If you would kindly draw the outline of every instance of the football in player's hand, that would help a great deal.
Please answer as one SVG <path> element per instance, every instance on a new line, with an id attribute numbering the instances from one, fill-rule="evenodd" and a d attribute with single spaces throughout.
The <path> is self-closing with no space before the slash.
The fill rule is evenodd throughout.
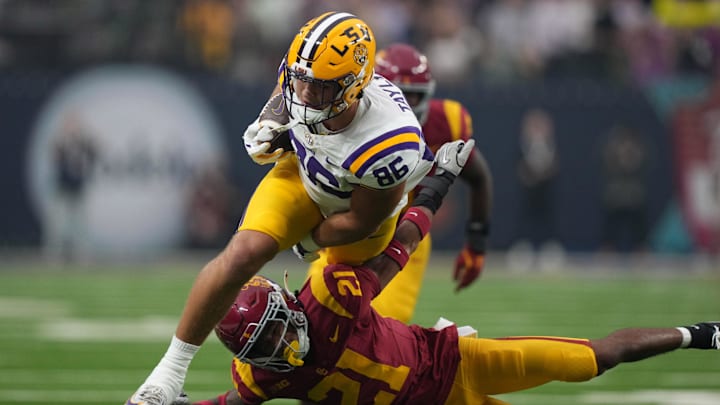
<path id="1" fill-rule="evenodd" d="M 278 93 L 270 98 L 260 113 L 259 117 L 259 121 L 270 120 L 275 122 L 280 125 L 286 125 L 290 119 L 289 114 L 286 108 L 282 93 Z"/>
<path id="2" fill-rule="evenodd" d="M 282 94 L 278 93 L 269 100 L 261 112 L 259 118 L 259 123 L 262 125 L 269 125 L 274 127 L 283 126 L 289 123 L 290 119 Z M 268 151 L 273 151 L 279 148 L 289 151 L 293 149 L 291 143 L 289 135 L 289 131 L 272 131 L 276 134 L 270 142 L 272 144 Z M 262 121 L 271 121 L 271 123 Z"/>

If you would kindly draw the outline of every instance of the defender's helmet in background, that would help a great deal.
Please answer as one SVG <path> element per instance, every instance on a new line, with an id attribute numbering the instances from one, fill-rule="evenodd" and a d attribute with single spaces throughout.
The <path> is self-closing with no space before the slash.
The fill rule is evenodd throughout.
<path id="1" fill-rule="evenodd" d="M 406 44 L 393 44 L 378 52 L 376 63 L 376 72 L 391 81 L 401 89 L 421 124 L 425 122 L 429 107 L 429 102 L 434 93 L 435 83 L 426 56 L 422 54 L 414 47 Z"/>
<path id="2" fill-rule="evenodd" d="M 293 40 L 287 53 L 284 74 L 282 81 L 285 101 L 291 116 L 308 125 L 318 123 L 337 116 L 344 111 L 361 96 L 363 90 L 371 81 L 374 69 L 376 46 L 375 38 L 369 26 L 362 20 L 352 14 L 340 12 L 328 12 L 307 22 L 300 30 Z M 316 105 L 305 105 L 299 98 L 293 85 L 298 79 L 333 91 L 328 93 L 334 95 Z"/>
<path id="3" fill-rule="evenodd" d="M 215 333 L 223 344 L 241 361 L 258 367 L 281 372 L 285 372 L 303 364 L 302 358 L 309 352 L 308 324 L 300 303 L 291 293 L 272 281 L 262 276 L 255 276 L 242 287 L 242 288 L 231 308 L 215 328 Z"/>

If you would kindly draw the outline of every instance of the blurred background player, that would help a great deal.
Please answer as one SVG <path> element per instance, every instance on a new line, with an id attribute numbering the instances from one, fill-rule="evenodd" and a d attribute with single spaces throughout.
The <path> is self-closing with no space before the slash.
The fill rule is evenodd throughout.
<path id="1" fill-rule="evenodd" d="M 399 87 L 422 126 L 425 141 L 434 153 L 446 142 L 469 139 L 473 136 L 471 116 L 462 104 L 454 100 L 433 98 L 436 84 L 426 57 L 411 45 L 396 43 L 378 51 L 374 73 L 381 75 Z M 476 147 L 459 176 L 469 188 L 468 212 L 469 216 L 466 226 L 466 242 L 456 259 L 453 276 L 456 282 L 456 291 L 465 288 L 478 278 L 483 269 L 489 230 L 492 199 L 492 178 L 484 157 Z M 381 314 L 408 323 L 412 318 L 431 251 L 431 239 L 428 235 L 413 254 L 405 268 L 388 287 L 385 293 L 376 298 L 372 305 Z M 310 274 L 320 274 L 327 263 L 323 253 L 321 259 L 311 263 Z"/>
<path id="2" fill-rule="evenodd" d="M 304 260 L 312 261 L 320 247 L 328 247 L 329 263 L 359 264 L 383 251 L 392 238 L 401 209 L 406 205 L 409 193 L 432 167 L 433 156 L 423 139 L 419 122 L 403 98 L 393 97 L 401 91 L 389 82 L 373 80 L 376 40 L 369 26 L 355 15 L 341 12 L 328 12 L 310 20 L 300 28 L 280 66 L 278 84 L 258 119 L 248 126 L 243 138 L 248 154 L 257 163 L 274 165 L 255 190 L 236 233 L 223 251 L 206 265 L 196 279 L 168 351 L 127 404 L 162 405 L 169 403 L 180 392 L 189 364 L 202 343 L 231 305 L 241 287 L 280 251 L 291 248 Z M 284 132 L 293 146 L 275 146 L 276 132 Z M 283 127 L 281 116 L 290 124 Z"/>

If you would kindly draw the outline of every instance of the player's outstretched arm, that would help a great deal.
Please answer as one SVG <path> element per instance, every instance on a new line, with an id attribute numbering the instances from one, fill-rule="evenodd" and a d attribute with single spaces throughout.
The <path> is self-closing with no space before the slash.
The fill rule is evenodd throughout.
<path id="1" fill-rule="evenodd" d="M 383 254 L 367 262 L 366 266 L 376 272 L 380 281 L 380 285 L 383 289 L 406 263 L 409 257 L 429 230 L 434 214 L 436 213 L 449 189 L 466 163 L 474 145 L 474 140 L 464 141 L 460 140 L 444 144 L 436 154 L 436 167 L 434 173 L 425 177 L 420 184 L 421 189 L 410 207 L 406 212 L 397 228 L 395 235 Z"/>
<path id="2" fill-rule="evenodd" d="M 716 350 L 720 349 L 720 322 L 703 322 L 689 326 L 673 328 L 633 328 L 621 329 L 613 332 L 605 338 L 591 340 L 590 343 L 595 353 L 598 367 L 598 375 L 622 363 L 639 361 L 651 357 L 683 348 L 705 349 Z"/>
<path id="3" fill-rule="evenodd" d="M 469 188 L 468 199 L 469 218 L 465 228 L 465 242 L 455 261 L 453 272 L 453 278 L 456 283 L 456 292 L 466 288 L 479 278 L 484 268 L 487 245 L 487 240 L 490 230 L 490 214 L 492 206 L 493 183 L 492 178 L 487 162 L 479 149 L 475 148 L 459 177 Z"/>

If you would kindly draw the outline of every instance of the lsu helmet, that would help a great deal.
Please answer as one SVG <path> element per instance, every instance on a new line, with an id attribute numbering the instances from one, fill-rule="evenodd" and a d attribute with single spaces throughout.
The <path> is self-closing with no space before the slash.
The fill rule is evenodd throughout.
<path id="1" fill-rule="evenodd" d="M 303 359 L 309 350 L 308 323 L 300 302 L 296 299 L 294 295 L 271 280 L 261 276 L 254 276 L 242 288 L 229 311 L 215 327 L 215 333 L 222 343 L 241 361 L 257 367 L 280 372 L 287 372 L 303 364 Z"/>
<path id="2" fill-rule="evenodd" d="M 284 77 L 281 78 L 286 105 L 291 116 L 308 125 L 315 124 L 335 117 L 344 111 L 362 96 L 362 92 L 372 80 L 374 69 L 376 45 L 375 37 L 370 28 L 365 22 L 354 15 L 343 12 L 327 12 L 307 22 L 299 31 L 292 42 L 285 59 Z M 294 85 L 298 81 L 303 81 L 319 87 L 328 96 L 315 105 L 306 105 L 299 98 Z"/>
<path id="3" fill-rule="evenodd" d="M 428 113 L 430 100 L 434 94 L 435 84 L 426 56 L 412 46 L 405 44 L 395 43 L 379 51 L 377 55 L 376 66 L 376 72 L 391 81 L 403 91 L 420 123 L 424 124 Z"/>

